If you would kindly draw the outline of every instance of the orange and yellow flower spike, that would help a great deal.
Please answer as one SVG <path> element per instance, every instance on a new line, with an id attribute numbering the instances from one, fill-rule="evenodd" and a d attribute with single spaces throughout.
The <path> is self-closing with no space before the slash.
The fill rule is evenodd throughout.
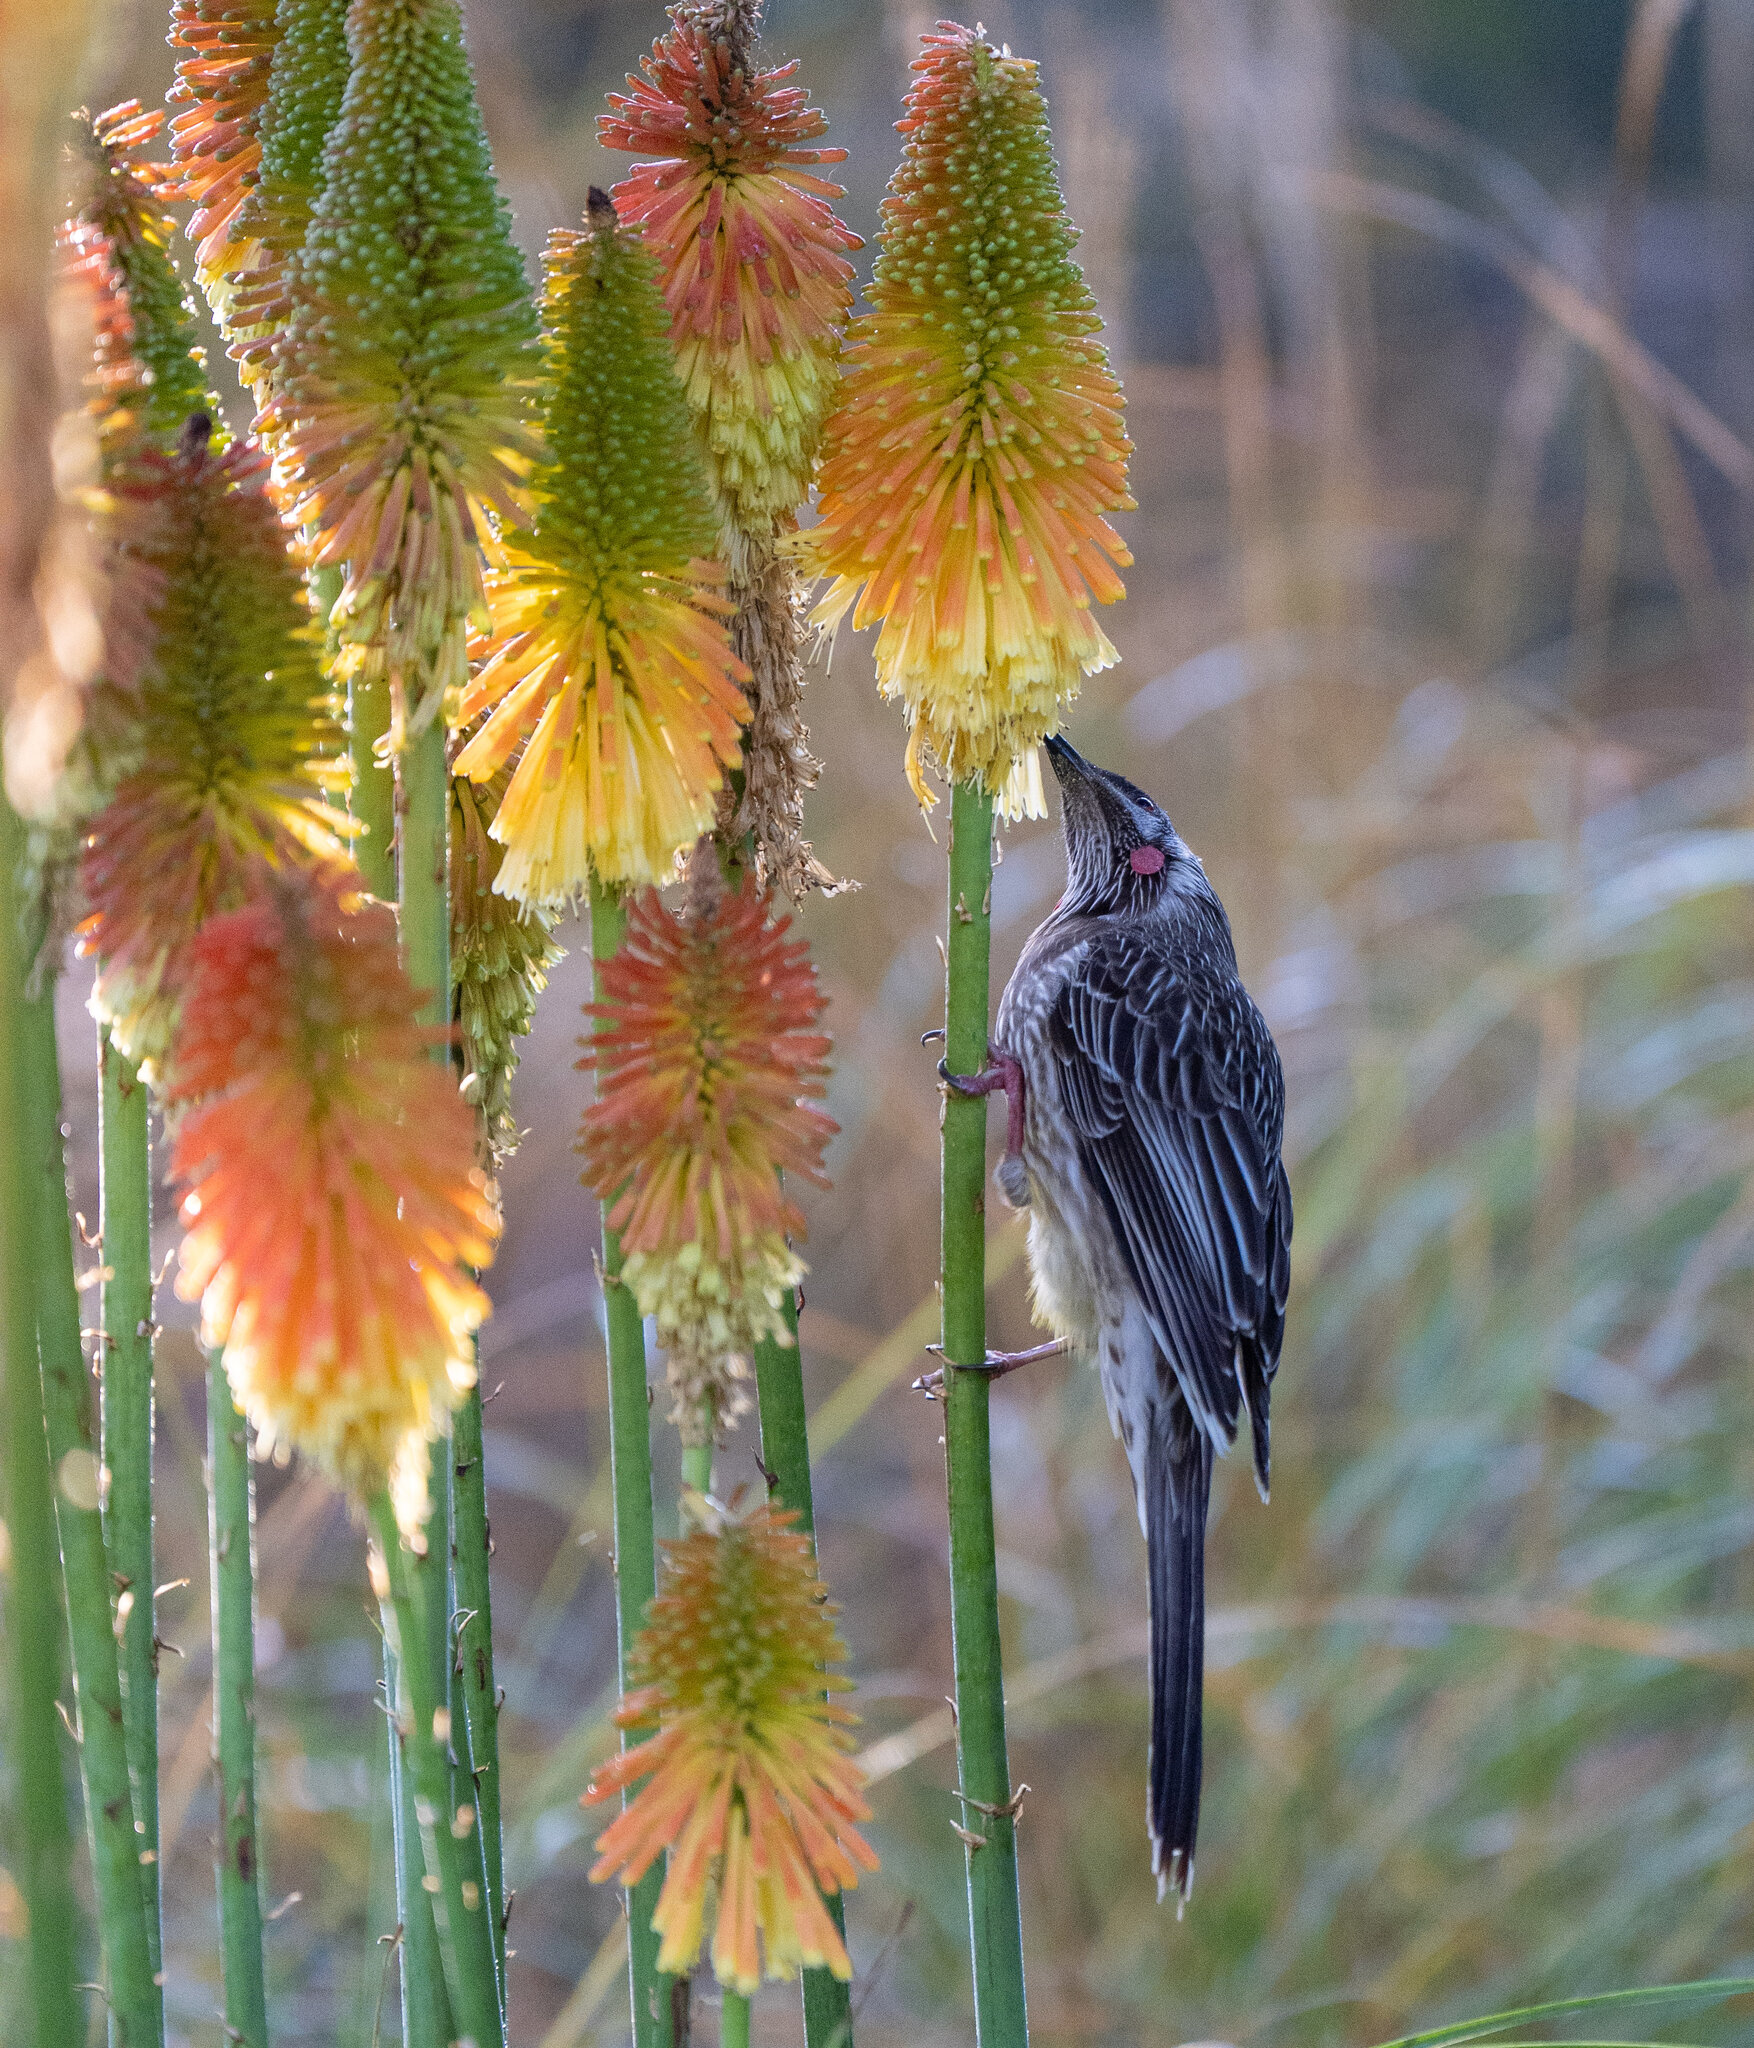
<path id="1" fill-rule="evenodd" d="M 498 1222 L 475 1153 L 474 1119 L 446 1067 L 429 1056 L 438 1035 L 416 1023 L 417 998 L 399 961 L 393 912 L 363 896 L 356 875 L 334 870 L 269 872 L 251 904 L 208 921 L 193 944 L 189 995 L 168 1080 L 167 1109 L 173 1123 L 172 1175 L 183 1192 L 179 1293 L 201 1302 L 203 1343 L 223 1351 L 235 1398 L 269 1455 L 306 1454 L 360 1503 L 389 1485 L 404 1532 L 416 1539 L 426 1511 L 427 1443 L 473 1382 L 471 1337 L 490 1307 L 472 1272 L 491 1261 Z"/>
<path id="2" fill-rule="evenodd" d="M 466 632 L 487 622 L 477 541 L 488 538 L 487 512 L 516 518 L 535 449 L 521 417 L 533 370 L 534 317 L 505 207 L 495 185 L 455 0 L 352 0 L 347 29 L 350 69 L 341 113 L 326 142 L 324 187 L 290 276 L 289 317 L 260 428 L 274 450 L 277 481 L 289 518 L 312 531 L 314 561 L 348 569 L 333 615 L 343 675 L 387 679 L 394 709 L 392 745 L 426 726 L 467 682 Z"/>
<path id="3" fill-rule="evenodd" d="M 494 888 L 526 904 L 560 906 L 584 893 L 593 872 L 607 884 L 667 879 L 677 857 L 711 824 L 725 770 L 736 763 L 746 672 L 731 650 L 716 570 L 701 558 L 712 549 L 715 529 L 668 350 L 664 309 L 639 234 L 618 228 L 611 203 L 597 193 L 584 231 L 555 231 L 546 254 L 547 461 L 535 480 L 535 530 L 500 546 L 489 582 L 492 630 L 475 650 L 482 661 L 461 705 L 464 721 L 488 714 L 455 763 L 457 772 L 484 782 L 523 748 L 490 830 L 507 851 Z"/>
<path id="4" fill-rule="evenodd" d="M 747 1403 L 740 1387 L 750 1351 L 762 1336 L 792 1344 L 783 1304 L 806 1270 L 789 1240 L 804 1235 L 805 1221 L 782 1187 L 780 1172 L 825 1186 L 821 1154 L 837 1127 L 812 1101 L 823 1094 L 830 1040 L 816 1030 L 824 1005 L 805 942 L 788 939 L 789 922 L 770 923 L 765 902 L 747 878 L 735 893 L 722 889 L 712 846 L 703 843 L 690 866 L 688 904 L 678 916 L 649 891 L 630 906 L 622 947 L 600 967 L 603 1000 L 591 1012 L 607 1026 L 588 1041 L 585 1064 L 596 1073 L 597 1099 L 585 1115 L 581 1136 L 585 1183 L 606 1202 L 625 1257 L 623 1277 L 668 1352 L 674 1415 L 687 1443 L 706 1442 Z"/>
<path id="5" fill-rule="evenodd" d="M 658 1733 L 601 1766 L 583 1800 L 595 1804 L 648 1780 L 600 1838 L 592 1880 L 633 1884 L 668 1849 L 671 1859 L 652 1925 L 663 1936 L 658 1970 L 686 1975 L 702 1948 L 709 1894 L 718 1897 L 710 1960 L 720 1983 L 748 1997 L 764 1977 L 790 1979 L 801 1968 L 827 1968 L 843 1980 L 851 1977 L 851 1961 L 819 1894 L 853 1887 L 878 1861 L 857 1828 L 870 1817 L 846 1730 L 855 1717 L 823 1695 L 851 1689 L 849 1679 L 825 1670 L 845 1655 L 808 1538 L 792 1527 L 797 1515 L 762 1504 L 744 1518 L 709 1513 L 712 1524 L 666 1545 L 662 1582 L 632 1656 L 635 1684 L 614 1717 L 625 1728 L 657 1720 Z"/>
<path id="6" fill-rule="evenodd" d="M 1121 389 L 1099 344 L 1096 305 L 1071 255 L 1076 237 L 1059 193 L 1037 68 L 946 22 L 925 37 L 900 129 L 907 140 L 888 195 L 869 311 L 852 326 L 841 402 L 825 429 L 820 481 L 822 522 L 809 536 L 811 560 L 834 580 L 814 617 L 830 629 L 851 609 L 855 627 L 881 623 L 875 659 L 883 693 L 904 700 L 910 728 L 908 772 L 923 806 L 932 802 L 920 766 L 929 758 L 954 782 L 978 781 L 1012 812 L 1041 810 L 1035 750 L 1085 676 L 1117 659 L 1090 610 L 1125 594 L 1116 567 L 1132 560 L 1106 515 L 1130 507 Z"/>
<path id="7" fill-rule="evenodd" d="M 197 279 L 221 325 L 227 327 L 236 274 L 250 269 L 257 259 L 258 248 L 241 226 L 241 216 L 261 170 L 260 122 L 267 98 L 270 68 L 279 36 L 276 0 L 173 0 L 169 41 L 180 52 L 170 102 L 179 108 L 170 126 L 181 196 L 194 206 L 188 229 L 197 251 Z"/>
<path id="8" fill-rule="evenodd" d="M 344 818 L 326 799 L 346 783 L 340 732 L 323 682 L 304 588 L 264 485 L 267 459 L 253 442 L 214 455 L 197 429 L 173 456 L 139 455 L 117 495 L 129 514 L 128 573 L 150 598 L 141 627 L 140 679 L 132 692 L 112 691 L 109 710 L 133 764 L 90 827 L 79 869 L 89 914 L 79 929 L 81 951 L 99 961 L 92 1002 L 123 1054 L 154 1077 L 180 1011 L 190 948 L 207 917 L 237 907 L 256 885 L 261 867 L 345 859 Z"/>
<path id="9" fill-rule="evenodd" d="M 862 245 L 832 210 L 843 190 L 808 167 L 844 161 L 845 150 L 810 146 L 828 125 L 793 79 L 797 64 L 761 70 L 751 52 L 755 8 L 746 0 L 694 0 L 671 9 L 671 26 L 598 124 L 606 146 L 650 156 L 612 194 L 623 221 L 641 225 L 658 260 L 682 382 L 699 427 L 712 483 L 730 526 L 758 534 L 788 520 L 808 494 L 821 423 L 834 397 L 839 340 L 852 305 L 853 271 L 846 255 Z"/>

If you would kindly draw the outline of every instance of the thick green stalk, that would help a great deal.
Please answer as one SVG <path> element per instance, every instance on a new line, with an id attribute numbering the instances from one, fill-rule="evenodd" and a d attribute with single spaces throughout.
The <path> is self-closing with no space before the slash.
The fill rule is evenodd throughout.
<path id="1" fill-rule="evenodd" d="M 388 682 L 369 682 L 356 678 L 348 687 L 348 728 L 352 775 L 350 810 L 365 829 L 354 843 L 353 852 L 369 890 L 384 902 L 396 901 L 395 796 L 393 769 L 377 760 L 377 745 L 386 738 L 391 720 Z"/>
<path id="2" fill-rule="evenodd" d="M 397 801 L 397 867 L 402 951 L 409 974 L 422 999 L 422 1022 L 443 1028 L 450 1024 L 450 1000 L 448 846 L 450 789 L 444 725 L 436 718 L 400 756 Z M 436 1056 L 448 1058 L 448 1050 L 439 1048 Z"/>
<path id="3" fill-rule="evenodd" d="M 988 1377 L 975 1367 L 986 1357 L 985 1272 L 986 1100 L 946 1092 L 942 1146 L 942 1270 L 946 1445 L 959 1776 L 967 1843 L 967 1878 L 978 2043 L 981 2048 L 1025 2048 L 1027 2028 L 1013 1801 L 1007 1757 L 990 1459 Z M 976 787 L 957 786 L 952 801 L 947 948 L 946 1058 L 951 1073 L 976 1074 L 986 1065 L 988 1042 L 992 801 Z"/>
<path id="4" fill-rule="evenodd" d="M 457 1582 L 466 1581 L 486 1607 L 487 1533 L 484 1491 L 476 1486 L 477 1509 L 458 1523 L 454 1443 L 439 1439 L 431 1451 L 429 1554 L 411 1559 L 409 1569 L 421 1588 L 423 1664 L 405 1642 L 404 1679 L 417 1712 L 429 1689 L 448 1730 L 460 1723 L 438 1750 L 444 1781 L 440 1833 L 445 1864 L 457 1866 L 476 1895 L 475 1919 L 460 1922 L 454 1908 L 447 1914 L 455 1941 L 473 1940 L 477 1926 L 487 1929 L 497 2024 L 503 2035 L 503 1912 L 489 1882 L 489 1857 L 480 1825 L 475 1769 L 497 1779 L 496 1715 L 480 1725 L 489 1754 L 476 1755 L 471 1741 L 477 1726 L 467 1712 L 471 1688 L 456 1686 Z M 398 757 L 397 854 L 401 945 L 410 977 L 422 997 L 422 1022 L 445 1029 L 450 1020 L 449 774 L 444 723 L 436 718 Z M 467 1997 L 452 1983 L 453 2009 L 465 2032 L 479 2023 L 473 1958 L 457 1955 L 449 1960 L 466 1979 Z M 480 1474 L 481 1413 L 479 1385 L 467 1396 L 462 1442 L 475 1445 L 472 1477 Z M 444 1875 L 431 1862 L 434 1829 L 421 1820 L 427 1879 Z M 467 1809 L 469 1830 L 461 1840 L 444 1834 L 451 1817 Z M 490 1644 L 481 1657 L 489 1706 L 495 1699 Z M 417 1808 L 433 1796 L 416 1768 L 410 1775 Z M 474 1648 L 483 1649 L 484 1612 L 471 1616 Z M 448 1044 L 434 1045 L 434 1059 L 449 1061 Z M 464 1542 L 470 1550 L 466 1565 L 457 1560 Z"/>
<path id="5" fill-rule="evenodd" d="M 506 1907 L 503 1883 L 502 1811 L 498 1735 L 499 1696 L 494 1670 L 489 1562 L 491 1543 L 484 1478 L 482 1396 L 478 1383 L 454 1416 L 452 1443 L 454 1470 L 453 1569 L 455 1585 L 455 1691 L 462 1705 L 497 1961 L 503 1982 L 505 1973 Z"/>
<path id="6" fill-rule="evenodd" d="M 750 1999 L 726 1988 L 722 1994 L 720 2038 L 720 2048 L 750 2048 Z"/>
<path id="7" fill-rule="evenodd" d="M 401 1672 L 387 1621 L 384 1632 L 384 1685 L 389 1724 L 390 1779 L 398 1918 L 401 1936 L 400 1976 L 403 2037 L 408 2048 L 445 2048 L 453 2036 L 431 1899 L 421 1884 L 423 1865 L 397 1725 Z M 355 857 L 368 887 L 383 902 L 398 900 L 394 767 L 378 759 L 379 744 L 387 742 L 391 711 L 388 683 L 354 678 L 348 690 L 348 731 L 352 776 L 349 808 L 365 829 L 354 842 Z M 335 598 L 318 573 L 312 584 L 325 618 Z"/>
<path id="8" fill-rule="evenodd" d="M 602 1267 L 610 1420 L 620 1684 L 628 1690 L 631 1654 L 656 1584 L 649 1403 L 642 1317 L 630 1290 L 619 1280 L 622 1258 L 618 1236 L 608 1225 L 605 1206 Z M 669 2048 L 674 2037 L 670 1981 L 657 1973 L 659 1939 L 651 1925 L 663 1879 L 662 1858 L 626 1895 L 629 1930 L 630 1994 L 635 2048 Z M 593 880 L 591 910 L 592 954 L 599 967 L 618 950 L 626 925 L 622 898 Z M 623 1730 L 623 1749 L 633 1746 L 649 1730 Z M 604 993 L 599 970 L 596 991 L 599 1001 Z"/>
<path id="9" fill-rule="evenodd" d="M 268 2048 L 255 1761 L 255 1625 L 254 1496 L 246 1420 L 235 1406 L 220 1352 L 209 1360 L 208 1397 L 210 1595 L 214 1669 L 213 1752 L 219 1796 L 220 1825 L 215 1847 L 226 2041 L 248 2048 Z"/>
<path id="10" fill-rule="evenodd" d="M 108 1476 L 102 1519 L 117 1609 L 127 1748 L 147 1901 L 148 1931 L 154 1970 L 161 1968 L 162 1940 L 159 1872 L 157 1662 L 153 1509 L 154 1396 L 148 1094 L 145 1084 L 100 1027 L 100 1221 L 104 1363 L 101 1381 L 101 1459 Z"/>
<path id="11" fill-rule="evenodd" d="M 57 1703 L 62 1667 L 59 1561 L 37 1351 L 30 1221 L 41 1194 L 27 1141 L 22 1066 L 26 951 L 16 884 L 23 837 L 16 815 L 0 795 L 0 1280 L 4 1313 L 0 1328 L 5 1370 L 5 1516 L 12 1547 L 5 1616 L 12 1680 L 12 1718 L 6 1733 L 16 1791 L 9 1836 L 28 1919 L 29 2048 L 63 2048 L 81 2035 L 76 1962 L 78 1919 L 71 1873 L 72 1843 L 60 1749 Z"/>
<path id="12" fill-rule="evenodd" d="M 135 1832 L 117 1644 L 100 1513 L 100 1459 L 91 1377 L 83 1357 L 61 1129 L 61 1095 L 51 982 L 25 1005 L 20 1036 L 22 1103 L 31 1155 L 31 1199 L 35 1214 L 36 1295 L 43 1406 L 68 1616 L 86 1816 L 113 2039 L 120 2048 L 151 2048 L 162 2041 L 162 1997 L 151 1954 L 140 1838 Z"/>
<path id="13" fill-rule="evenodd" d="M 794 1294 L 786 1303 L 786 1319 L 794 1341 L 789 1347 L 767 1338 L 755 1347 L 755 1365 L 763 1462 L 770 1477 L 770 1490 L 778 1505 L 798 1511 L 798 1527 L 814 1539 L 814 1511 L 796 1298 Z M 803 1971 L 802 1996 L 807 2048 L 852 2048 L 850 1986 L 824 1968 Z M 841 1893 L 825 1894 L 825 1904 L 844 1941 L 845 1911 Z"/>
<path id="14" fill-rule="evenodd" d="M 401 1728 L 409 1710 L 402 1682 L 391 1607 L 386 1593 L 382 1604 L 383 1660 L 389 1748 L 394 1873 L 400 1936 L 399 1972 L 402 2037 L 405 2048 L 448 2048 L 454 2034 L 431 1898 L 421 1883 L 424 1867 L 412 1791 L 405 1765 Z"/>
<path id="15" fill-rule="evenodd" d="M 505 2048 L 499 1979 L 472 1800 L 452 1809 L 451 1713 L 442 1683 L 446 1658 L 432 1656 L 435 1639 L 442 1647 L 447 1621 L 445 1560 L 430 1542 L 423 1553 L 413 1552 L 402 1543 L 387 1495 L 378 1497 L 370 1514 L 387 1575 L 408 1711 L 397 1716 L 421 1851 L 439 1930 L 445 1977 L 456 2026 L 474 2048 Z"/>

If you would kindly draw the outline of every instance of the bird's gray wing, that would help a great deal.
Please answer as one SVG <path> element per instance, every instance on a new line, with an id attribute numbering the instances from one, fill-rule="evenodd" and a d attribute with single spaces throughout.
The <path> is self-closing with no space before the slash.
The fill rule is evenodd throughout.
<path id="1" fill-rule="evenodd" d="M 1265 1391 L 1277 1364 L 1289 1275 L 1290 1203 L 1280 1159 L 1284 1089 L 1278 1056 L 1264 1021 L 1225 961 L 1191 958 L 1159 931 L 1111 931 L 1091 946 L 1055 1001 L 1047 1034 L 1061 1100 L 1085 1175 L 1099 1193 L 1146 1314 L 1194 1415 L 1217 1441 L 1234 1440 L 1242 1396 L 1256 1412 L 1257 1450 L 1265 1461 Z"/>

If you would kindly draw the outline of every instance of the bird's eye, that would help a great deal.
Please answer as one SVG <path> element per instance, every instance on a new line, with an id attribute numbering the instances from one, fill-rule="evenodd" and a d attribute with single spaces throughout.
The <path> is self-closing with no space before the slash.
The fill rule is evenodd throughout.
<path id="1" fill-rule="evenodd" d="M 1129 856 L 1129 865 L 1134 873 L 1142 876 L 1155 874 L 1161 871 L 1165 864 L 1165 856 L 1161 849 L 1150 845 L 1135 848 Z"/>

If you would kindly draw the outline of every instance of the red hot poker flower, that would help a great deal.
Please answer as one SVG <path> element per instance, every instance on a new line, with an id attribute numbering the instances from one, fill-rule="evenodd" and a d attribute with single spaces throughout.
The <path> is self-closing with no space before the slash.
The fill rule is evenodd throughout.
<path id="1" fill-rule="evenodd" d="M 171 1173 L 183 1191 L 179 1293 L 201 1301 L 203 1342 L 223 1348 L 234 1395 L 269 1452 L 307 1454 L 359 1500 L 389 1485 L 405 1532 L 415 1536 L 425 1515 L 425 1445 L 474 1379 L 469 1339 L 490 1308 L 471 1271 L 490 1262 L 498 1222 L 475 1157 L 475 1118 L 430 1050 L 438 1035 L 416 1023 L 417 999 L 398 958 L 393 913 L 363 897 L 357 879 L 326 873 L 269 875 L 254 903 L 209 922 L 194 943 L 189 999 L 170 1077 L 167 1105 L 176 1121 Z"/>
<path id="2" fill-rule="evenodd" d="M 851 306 L 854 273 L 846 255 L 861 244 L 832 211 L 843 190 L 806 167 L 844 161 L 845 150 L 809 146 L 828 124 L 793 79 L 797 64 L 762 71 L 749 53 L 753 7 L 723 0 L 671 9 L 671 26 L 599 123 L 599 138 L 609 147 L 651 155 L 612 193 L 623 221 L 641 224 L 660 260 L 679 373 L 702 433 L 715 487 L 737 526 L 760 533 L 791 514 L 807 495 L 820 424 L 833 396 L 839 336 Z"/>
<path id="3" fill-rule="evenodd" d="M 622 947 L 602 968 L 604 1000 L 591 1011 L 607 1027 L 589 1042 L 584 1065 L 596 1071 L 598 1099 L 585 1115 L 580 1143 L 586 1184 L 607 1201 L 618 1195 L 608 1221 L 621 1233 L 626 1280 L 669 1351 L 676 1421 L 697 1441 L 741 1406 L 734 1387 L 749 1349 L 765 1334 L 790 1342 L 782 1305 L 804 1269 L 787 1236 L 802 1236 L 805 1220 L 779 1184 L 781 1171 L 823 1186 L 822 1152 L 837 1126 L 810 1100 L 823 1094 L 829 1039 L 815 1030 L 824 1005 L 804 942 L 787 939 L 788 922 L 769 923 L 766 903 L 747 878 L 735 893 L 721 894 L 712 847 L 704 842 L 691 863 L 689 911 L 674 916 L 650 890 L 633 902 Z"/>
<path id="4" fill-rule="evenodd" d="M 599 1803 L 645 1778 L 649 1781 L 599 1839 L 592 1879 L 634 1884 L 666 1848 L 672 1854 L 653 1924 L 663 1937 L 658 1969 L 684 1974 L 701 1948 L 709 1888 L 716 1879 L 719 1905 L 710 1953 L 718 1980 L 747 1997 L 766 1975 L 790 1979 L 800 1967 L 826 1967 L 845 1980 L 851 1963 L 819 1893 L 851 1887 L 878 1862 L 856 1826 L 870 1816 L 845 1730 L 854 1717 L 823 1696 L 851 1683 L 823 1669 L 845 1657 L 809 1540 L 791 1526 L 797 1515 L 762 1504 L 744 1519 L 731 1518 L 665 1545 L 665 1575 L 632 1659 L 639 1690 L 628 1693 L 615 1718 L 626 1729 L 657 1720 L 658 1733 L 602 1766 L 583 1798 Z"/>

